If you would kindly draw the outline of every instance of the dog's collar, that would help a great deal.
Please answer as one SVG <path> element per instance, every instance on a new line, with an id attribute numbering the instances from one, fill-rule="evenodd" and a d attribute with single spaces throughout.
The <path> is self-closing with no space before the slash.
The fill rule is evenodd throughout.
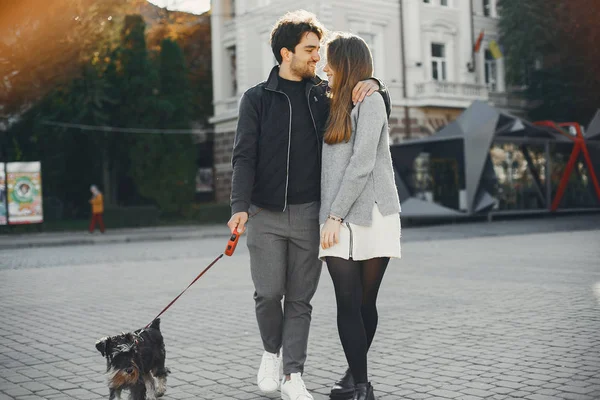
<path id="1" fill-rule="evenodd" d="M 139 342 L 143 342 L 144 340 L 142 336 L 141 336 L 144 331 L 145 333 L 145 329 L 142 329 L 138 332 L 134 333 L 134 342 L 137 346 L 139 343 Z"/>

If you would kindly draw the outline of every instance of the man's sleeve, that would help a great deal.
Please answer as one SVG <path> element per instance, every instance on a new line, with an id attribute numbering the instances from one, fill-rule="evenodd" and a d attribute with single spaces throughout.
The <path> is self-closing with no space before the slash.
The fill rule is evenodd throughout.
<path id="1" fill-rule="evenodd" d="M 379 92 L 382 96 L 385 104 L 388 120 L 391 114 L 391 99 L 389 95 L 389 93 L 384 83 L 380 80 L 378 78 L 372 77 L 371 79 L 375 80 L 379 85 L 380 87 Z"/>
<path id="2" fill-rule="evenodd" d="M 232 159 L 233 172 L 232 179 L 231 202 L 232 215 L 238 212 L 247 212 L 250 205 L 252 190 L 254 185 L 256 165 L 259 122 L 258 110 L 246 92 L 240 100 L 239 115 L 234 144 Z"/>

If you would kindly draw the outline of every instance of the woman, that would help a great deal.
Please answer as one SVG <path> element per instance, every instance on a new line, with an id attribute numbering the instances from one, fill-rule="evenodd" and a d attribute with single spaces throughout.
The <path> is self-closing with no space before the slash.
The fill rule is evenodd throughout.
<path id="1" fill-rule="evenodd" d="M 339 34 L 328 43 L 326 72 L 331 90 L 331 109 L 323 147 L 320 219 L 321 227 L 321 246 L 319 256 L 326 263 L 334 285 L 336 297 L 338 331 L 349 367 L 344 376 L 332 389 L 331 398 L 351 398 L 355 400 L 371 400 L 375 398 L 367 373 L 367 353 L 375 335 L 378 319 L 376 300 L 384 273 L 391 257 L 400 258 L 400 206 L 395 184 L 389 144 L 386 108 L 381 94 L 373 94 L 354 107 L 352 103 L 352 89 L 359 81 L 370 78 L 373 72 L 371 52 L 365 42 L 359 37 L 348 34 Z"/>
<path id="2" fill-rule="evenodd" d="M 105 228 L 103 220 L 104 205 L 103 202 L 103 196 L 102 194 L 96 185 L 91 185 L 90 190 L 92 194 L 92 198 L 88 201 L 91 205 L 92 209 L 92 214 L 89 227 L 89 232 L 92 233 L 94 232 L 96 223 L 98 223 L 100 228 L 101 233 L 105 233 Z"/>

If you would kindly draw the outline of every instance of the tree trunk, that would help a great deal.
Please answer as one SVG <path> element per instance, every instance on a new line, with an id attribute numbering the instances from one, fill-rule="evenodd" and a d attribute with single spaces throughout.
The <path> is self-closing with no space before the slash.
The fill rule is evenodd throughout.
<path id="1" fill-rule="evenodd" d="M 118 177 L 119 165 L 117 160 L 113 160 L 111 173 L 110 177 L 111 187 L 112 187 L 111 194 L 112 195 L 110 201 L 112 205 L 117 205 L 118 203 L 118 188 L 119 184 Z"/>
<path id="2" fill-rule="evenodd" d="M 105 132 L 104 139 L 102 145 L 102 171 L 103 189 L 105 202 L 109 205 L 113 204 L 112 203 L 112 195 L 110 175 L 110 162 L 108 152 L 107 138 Z"/>

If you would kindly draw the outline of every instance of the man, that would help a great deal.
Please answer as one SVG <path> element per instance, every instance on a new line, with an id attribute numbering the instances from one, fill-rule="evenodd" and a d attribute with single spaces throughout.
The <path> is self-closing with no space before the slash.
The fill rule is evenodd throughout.
<path id="1" fill-rule="evenodd" d="M 308 340 L 312 307 L 310 302 L 317 288 L 322 264 L 318 258 L 319 238 L 320 164 L 322 136 L 328 119 L 329 103 L 326 93 L 327 83 L 315 76 L 324 29 L 313 14 L 301 10 L 284 15 L 271 32 L 271 46 L 279 65 L 273 68 L 267 80 L 245 92 L 240 102 L 239 116 L 232 158 L 233 169 L 231 202 L 232 216 L 228 224 L 232 232 L 237 229 L 240 234 L 244 232 L 248 221 L 248 245 L 251 261 L 251 273 L 255 289 L 254 299 L 258 324 L 265 351 L 257 375 L 257 383 L 262 393 L 271 394 L 278 390 L 280 378 L 279 370 L 282 357 L 284 378 L 281 383 L 281 397 L 285 400 L 313 400 L 302 380 Z M 353 101 L 357 103 L 380 88 L 378 82 L 369 80 L 357 84 Z M 389 98 L 386 93 L 387 106 L 389 111 Z M 283 310 L 281 303 L 285 295 Z"/>

